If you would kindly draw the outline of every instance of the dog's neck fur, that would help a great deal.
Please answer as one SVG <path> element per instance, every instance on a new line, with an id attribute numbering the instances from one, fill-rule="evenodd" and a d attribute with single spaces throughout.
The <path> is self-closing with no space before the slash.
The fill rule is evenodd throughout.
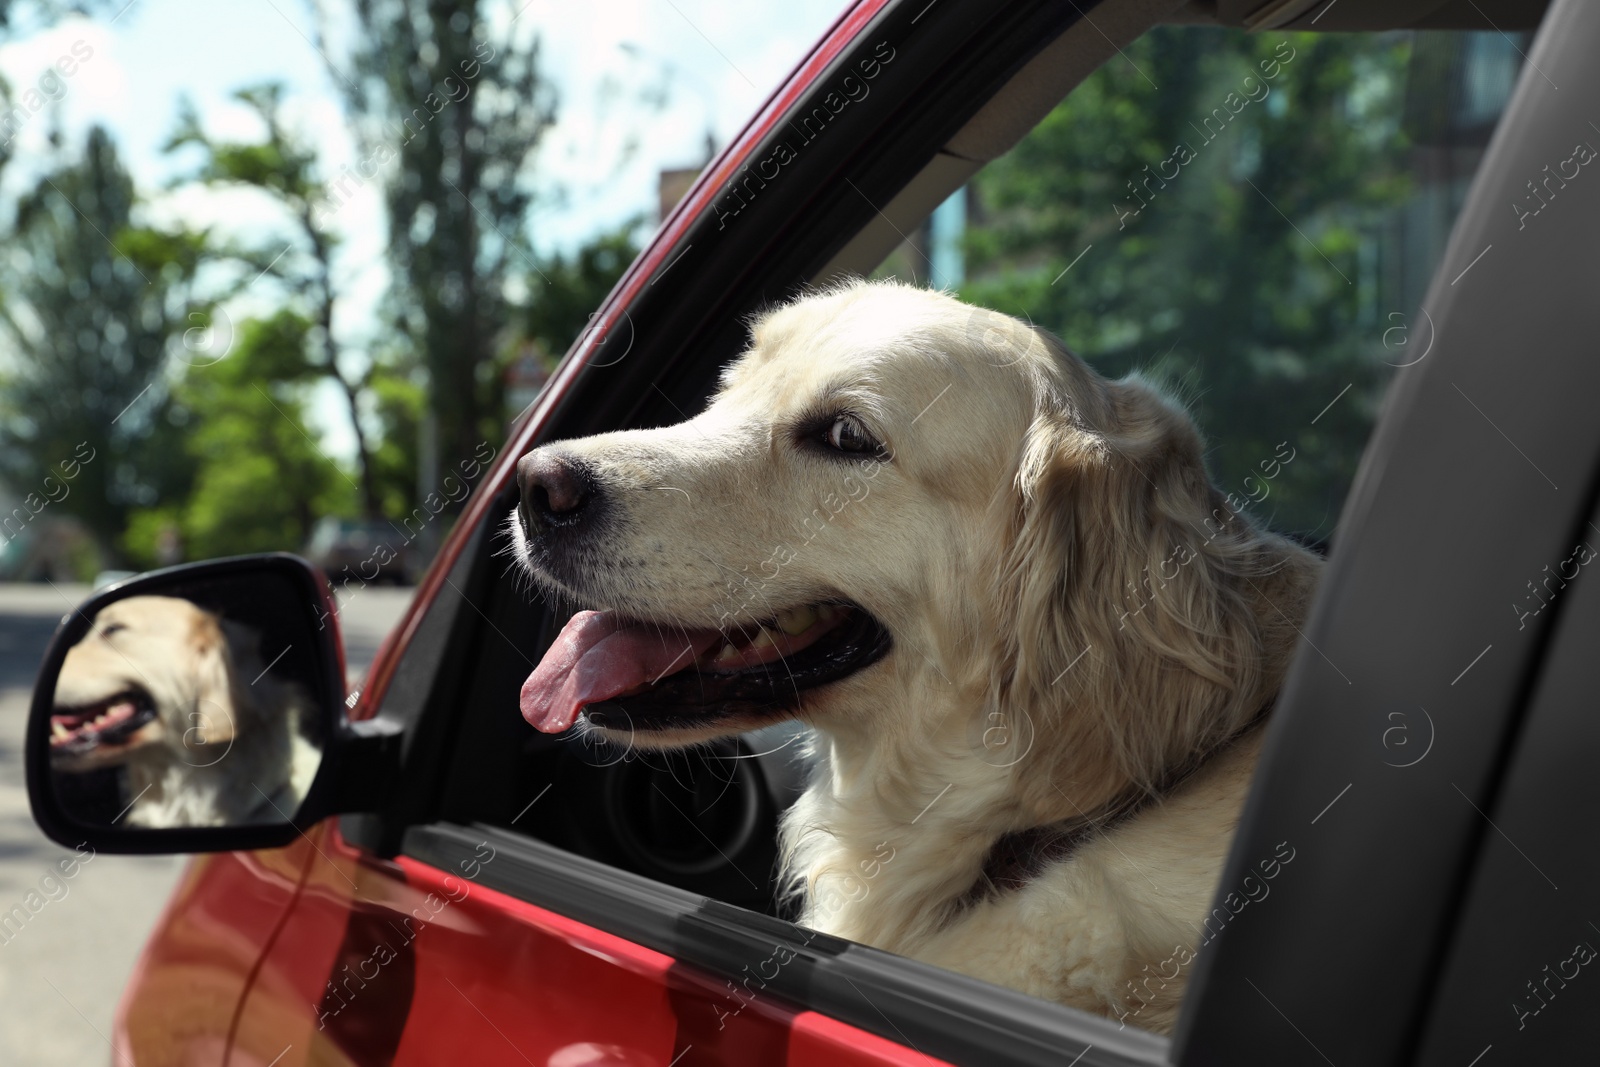
<path id="1" fill-rule="evenodd" d="M 131 825 L 155 828 L 212 826 L 288 820 L 295 814 L 285 788 L 296 775 L 300 758 L 296 744 L 297 708 L 284 708 L 284 715 L 266 716 L 242 704 L 250 696 L 236 691 L 237 728 L 227 752 L 208 765 L 196 765 L 212 756 L 166 745 L 147 745 L 136 751 L 127 762 L 129 796 L 133 799 L 126 820 Z M 288 808 L 278 814 L 273 807 Z"/>
<path id="2" fill-rule="evenodd" d="M 1078 744 L 1062 736 L 1107 720 L 1067 704 L 1053 709 L 1034 726 L 1057 735 L 1006 767 L 990 761 L 972 730 L 994 700 L 985 682 L 900 666 L 906 676 L 890 690 L 919 713 L 914 717 L 883 708 L 870 719 L 816 724 L 814 779 L 786 816 L 782 829 L 783 865 L 791 892 L 804 901 L 800 922 L 822 931 L 907 955 L 957 917 L 984 876 L 985 863 L 995 842 L 1007 834 L 1069 819 L 1090 817 L 1152 783 L 1137 781 L 1105 756 L 1106 743 L 1085 733 Z M 1296 547 L 1284 566 L 1262 580 L 1253 599 L 1266 668 L 1250 693 L 1239 693 L 1236 703 L 1249 708 L 1208 750 L 1218 754 L 1242 733 L 1251 732 L 1280 687 L 1296 641 L 1295 619 L 1302 618 L 1321 568 L 1321 561 Z M 940 723 L 921 737 L 879 736 L 873 721 Z M 1115 710 L 1133 716 L 1140 709 Z"/>
<path id="3" fill-rule="evenodd" d="M 907 954 L 918 942 L 947 923 L 980 875 L 992 844 L 1004 834 L 1102 807 L 1117 792 L 1103 772 L 1075 774 L 1080 768 L 1061 768 L 1050 778 L 1060 793 L 1056 807 L 1040 813 L 1018 787 L 1030 770 L 1025 759 L 1009 769 L 984 763 L 967 736 L 971 713 L 953 711 L 945 720 L 949 727 L 912 744 L 875 742 L 857 730 L 818 733 L 814 781 L 786 816 L 784 828 L 785 865 L 806 900 L 801 922 L 825 932 Z M 914 687 L 904 699 L 969 707 L 982 706 L 982 694 L 953 699 L 950 690 L 918 692 Z M 1072 785 L 1073 778 L 1098 783 L 1086 789 Z"/>
<path id="4" fill-rule="evenodd" d="M 988 848 L 989 840 L 974 824 L 988 828 L 1008 805 L 1004 790 L 987 781 L 959 791 L 950 783 L 961 773 L 958 760 L 940 759 L 933 752 L 903 760 L 894 752 L 842 744 L 820 735 L 816 779 L 784 818 L 785 864 L 804 892 L 803 924 L 832 934 L 899 952 L 939 925 L 944 909 L 969 886 Z M 919 873 L 916 879 L 895 876 L 906 870 Z"/>

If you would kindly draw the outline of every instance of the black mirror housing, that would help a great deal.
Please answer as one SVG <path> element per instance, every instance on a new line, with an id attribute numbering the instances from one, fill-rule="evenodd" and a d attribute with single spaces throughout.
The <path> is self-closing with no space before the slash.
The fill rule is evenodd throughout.
<path id="1" fill-rule="evenodd" d="M 25 737 L 26 777 L 34 819 L 52 841 L 108 853 L 214 852 L 281 847 L 330 814 L 376 810 L 398 773 L 400 732 L 382 721 L 350 722 L 345 715 L 345 669 L 336 604 L 324 575 L 298 556 L 276 553 L 219 559 L 146 573 L 100 590 L 62 620 L 40 665 Z"/>

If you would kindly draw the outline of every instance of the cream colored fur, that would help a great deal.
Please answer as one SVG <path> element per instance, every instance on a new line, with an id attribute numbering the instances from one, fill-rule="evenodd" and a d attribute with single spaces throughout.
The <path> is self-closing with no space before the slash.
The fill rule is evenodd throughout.
<path id="1" fill-rule="evenodd" d="M 1228 511 L 1204 470 L 1200 436 L 1182 409 L 1140 378 L 1107 382 L 1041 330 L 936 293 L 895 284 L 855 283 L 808 297 L 763 316 L 705 412 L 675 427 L 599 435 L 557 446 L 587 464 L 616 514 L 571 574 L 535 573 L 541 584 L 585 607 L 608 608 L 663 625 L 747 627 L 792 606 L 847 598 L 880 620 L 895 642 L 887 658 L 837 683 L 805 692 L 797 715 L 814 728 L 815 777 L 783 822 L 784 869 L 803 902 L 802 924 L 1155 1030 L 1171 1028 L 1186 972 L 1155 990 L 1132 981 L 1197 942 L 1256 758 L 1260 729 L 1238 736 L 1278 690 L 1321 566 L 1316 556 Z M 1135 787 L 1149 788 L 1198 755 L 1209 760 L 1173 794 L 1093 839 L 1024 887 L 961 906 L 1002 834 L 1089 814 Z M 798 428 L 833 412 L 852 412 L 888 447 L 888 463 L 826 455 L 797 442 Z M 635 745 L 678 746 L 757 725 L 757 720 L 615 738 Z"/>
<path id="2" fill-rule="evenodd" d="M 288 821 L 309 789 L 322 753 L 299 734 L 303 700 L 296 688 L 264 672 L 254 634 L 178 597 L 135 596 L 110 604 L 96 615 L 89 633 L 67 653 L 56 687 L 56 706 L 85 706 L 137 687 L 150 695 L 157 717 L 116 750 L 54 761 L 57 773 L 81 772 L 119 765 L 127 767 L 128 824 L 153 828 L 234 825 Z"/>

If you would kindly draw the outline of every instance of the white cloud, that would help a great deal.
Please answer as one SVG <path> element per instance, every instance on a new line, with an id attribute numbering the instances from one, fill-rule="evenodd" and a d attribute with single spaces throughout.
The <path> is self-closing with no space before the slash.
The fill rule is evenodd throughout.
<path id="1" fill-rule="evenodd" d="M 73 17 L 45 31 L 0 45 L 0 72 L 12 87 L 14 109 L 0 118 L 0 141 L 7 141 L 16 162 L 0 188 L 12 194 L 37 179 L 37 171 L 27 166 L 28 161 L 43 159 L 50 153 L 50 133 L 58 127 L 70 145 L 80 141 L 91 122 L 100 121 L 111 127 L 127 120 L 130 110 L 127 72 L 118 55 L 118 42 L 105 26 Z"/>
<path id="2" fill-rule="evenodd" d="M 658 171 L 703 163 L 708 125 L 719 149 L 737 133 L 833 20 L 840 6 L 837 0 L 806 0 L 774 6 L 620 0 L 601 9 L 534 0 L 523 19 L 536 19 L 546 71 L 561 93 L 561 105 L 541 158 L 543 173 L 568 193 L 560 210 L 541 212 L 534 221 L 535 240 L 541 247 L 570 248 L 595 232 L 641 213 L 654 221 Z M 646 91 L 666 84 L 666 107 L 654 111 L 642 102 Z"/>

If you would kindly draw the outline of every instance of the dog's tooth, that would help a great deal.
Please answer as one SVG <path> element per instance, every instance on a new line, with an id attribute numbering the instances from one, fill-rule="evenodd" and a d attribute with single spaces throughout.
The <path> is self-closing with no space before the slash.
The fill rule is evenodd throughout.
<path id="1" fill-rule="evenodd" d="M 740 654 L 733 645 L 725 643 L 712 659 L 711 663 L 716 666 L 724 665 L 737 659 Z"/>
<path id="2" fill-rule="evenodd" d="M 767 628 L 763 627 L 759 629 L 757 635 L 749 646 L 752 651 L 759 650 L 775 645 L 773 636 Z"/>
<path id="3" fill-rule="evenodd" d="M 70 732 L 61 722 L 52 722 L 52 735 L 57 738 L 65 738 L 70 736 Z"/>
<path id="4" fill-rule="evenodd" d="M 817 617 L 816 611 L 811 606 L 803 606 L 785 612 L 776 619 L 780 629 L 787 634 L 794 636 L 801 634 L 815 624 Z"/>

